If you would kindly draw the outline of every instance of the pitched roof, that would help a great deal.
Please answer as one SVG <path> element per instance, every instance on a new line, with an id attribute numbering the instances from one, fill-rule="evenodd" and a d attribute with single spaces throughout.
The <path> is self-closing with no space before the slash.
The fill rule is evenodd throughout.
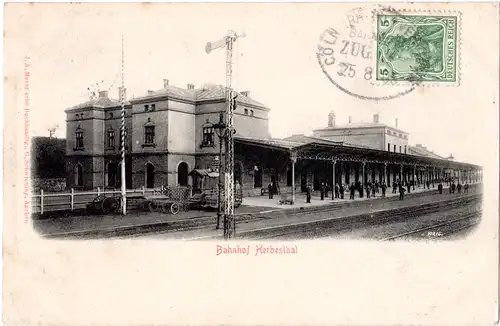
<path id="1" fill-rule="evenodd" d="M 433 158 L 444 159 L 444 157 L 438 155 L 433 152 L 426 149 L 422 147 L 413 146 L 409 146 L 409 150 L 410 154 L 421 156 L 424 156 Z"/>
<path id="2" fill-rule="evenodd" d="M 369 148 L 368 146 L 360 145 L 342 141 L 336 141 L 330 140 L 323 138 L 310 136 L 306 136 L 302 134 L 298 134 L 300 135 L 293 135 L 283 139 L 286 140 L 300 142 L 304 144 L 309 143 L 319 143 L 335 145 L 342 146 L 354 147 L 363 148 Z"/>
<path id="3" fill-rule="evenodd" d="M 303 145 L 305 143 L 300 142 L 284 140 L 283 139 L 269 138 L 257 138 L 253 137 L 235 136 L 234 138 L 235 140 L 239 140 L 244 142 L 248 142 L 256 144 L 264 145 L 286 149 L 291 149 L 295 147 Z"/>
<path id="4" fill-rule="evenodd" d="M 98 97 L 100 98 L 92 99 L 69 108 L 66 110 L 72 110 L 88 108 L 106 108 L 120 106 L 121 102 L 118 100 L 105 97 Z M 126 101 L 124 105 L 130 105 L 130 101 Z"/>
<path id="5" fill-rule="evenodd" d="M 354 123 L 351 123 L 339 125 L 337 125 L 333 127 L 327 127 L 314 130 L 315 131 L 320 131 L 331 130 L 342 129 L 373 128 L 379 127 L 388 128 L 394 129 L 402 132 L 403 133 L 407 134 L 407 132 L 400 129 L 383 123 L 369 122 L 358 122 Z"/>

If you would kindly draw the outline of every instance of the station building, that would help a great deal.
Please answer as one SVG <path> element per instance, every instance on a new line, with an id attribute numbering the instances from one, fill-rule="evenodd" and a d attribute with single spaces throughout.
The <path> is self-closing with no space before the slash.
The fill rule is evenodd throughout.
<path id="1" fill-rule="evenodd" d="M 408 133 L 398 128 L 397 121 L 393 127 L 379 122 L 378 114 L 374 115 L 372 123 L 354 123 L 350 117 L 347 124 L 337 125 L 334 111 L 328 115 L 327 127 L 313 131 L 312 136 L 295 135 L 282 139 L 271 139 L 269 132 L 269 108 L 251 98 L 249 92 L 240 92 L 237 101 L 237 107 L 234 114 L 235 136 L 235 155 L 234 178 L 242 187 L 244 196 L 261 195 L 261 191 L 271 184 L 281 191 L 304 192 L 308 184 L 318 189 L 322 181 L 328 184 L 379 181 L 383 180 L 389 184 L 395 180 L 414 180 L 419 183 L 431 180 L 457 178 L 462 182 L 480 182 L 481 166 L 458 162 L 439 156 L 421 145 L 413 146 L 408 145 Z M 219 114 L 225 110 L 224 86 L 208 84 L 198 88 L 191 84 L 184 88 L 173 86 L 164 78 L 162 88 L 155 91 L 149 90 L 145 96 L 130 99 L 125 103 L 126 147 L 126 188 L 155 188 L 163 185 L 199 187 L 204 172 L 217 170 L 220 140 L 213 127 L 219 120 Z M 98 97 L 65 110 L 67 127 L 66 170 L 68 187 L 77 189 L 120 188 L 120 148 L 121 102 L 111 99 L 107 91 L 100 91 Z"/>

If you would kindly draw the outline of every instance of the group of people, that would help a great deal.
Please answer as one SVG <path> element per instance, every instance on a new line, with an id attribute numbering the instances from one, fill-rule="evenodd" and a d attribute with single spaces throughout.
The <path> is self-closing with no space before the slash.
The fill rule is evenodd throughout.
<path id="1" fill-rule="evenodd" d="M 320 185 L 320 196 L 321 200 L 328 198 L 330 189 L 332 192 L 332 199 L 344 199 L 345 192 L 348 191 L 350 201 L 355 199 L 356 190 L 359 194 L 360 199 L 366 194 L 366 198 L 376 197 L 380 192 L 382 198 L 386 198 L 386 191 L 388 187 L 384 181 L 379 182 L 379 181 L 374 180 L 366 183 L 363 188 L 360 181 L 346 185 L 344 183 L 336 184 L 333 188 L 328 184 L 323 181 Z M 394 194 L 399 193 L 399 200 L 403 200 L 406 193 L 411 193 L 411 189 L 414 185 L 415 181 L 401 181 L 398 179 L 392 182 L 392 193 Z M 469 185 L 466 183 L 462 185 L 459 181 L 457 184 L 450 180 L 449 194 L 460 192 L 468 193 Z M 306 202 L 310 204 L 313 190 L 309 183 L 306 187 Z M 277 190 L 274 184 L 270 183 L 267 188 L 268 188 L 269 199 L 272 199 Z M 437 179 L 438 185 L 438 193 L 443 194 L 443 185 L 441 181 Z M 430 189 L 430 181 L 426 181 L 424 184 L 424 188 Z"/>

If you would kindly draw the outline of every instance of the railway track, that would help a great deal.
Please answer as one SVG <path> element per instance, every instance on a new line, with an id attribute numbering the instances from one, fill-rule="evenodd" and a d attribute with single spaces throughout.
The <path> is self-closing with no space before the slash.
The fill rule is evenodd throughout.
<path id="1" fill-rule="evenodd" d="M 463 216 L 451 220 L 438 223 L 428 226 L 419 228 L 406 232 L 385 238 L 381 239 L 381 241 L 401 240 L 405 238 L 411 238 L 415 236 L 427 238 L 431 237 L 438 238 L 446 237 L 463 230 L 471 228 L 475 226 L 479 223 L 482 210 L 479 211 L 468 213 Z"/>
<path id="2" fill-rule="evenodd" d="M 248 230 L 237 231 L 236 236 L 237 239 L 257 240 L 265 239 L 282 240 L 292 240 L 318 238 L 329 236 L 333 233 L 350 231 L 367 226 L 380 225 L 403 221 L 436 212 L 453 209 L 464 206 L 478 204 L 481 199 L 481 195 L 473 196 L 463 197 L 437 202 L 413 206 L 382 210 L 377 210 L 370 213 L 362 213 L 355 216 L 337 217 L 332 219 L 331 212 L 323 212 L 319 214 L 317 219 L 313 221 L 307 221 L 289 224 L 270 226 Z M 204 239 L 219 239 L 219 236 Z"/>

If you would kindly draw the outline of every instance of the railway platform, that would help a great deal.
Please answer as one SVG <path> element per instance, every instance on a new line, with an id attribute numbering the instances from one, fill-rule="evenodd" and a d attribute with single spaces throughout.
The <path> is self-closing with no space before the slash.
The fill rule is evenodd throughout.
<path id="1" fill-rule="evenodd" d="M 205 227 L 209 229 L 214 229 L 216 218 L 216 211 L 200 211 L 192 210 L 178 213 L 177 215 L 147 212 L 130 212 L 125 217 L 119 214 L 109 215 L 76 216 L 62 218 L 38 220 L 33 221 L 34 228 L 40 235 L 48 237 L 61 237 L 81 234 L 104 233 L 110 233 L 128 230 L 132 233 L 141 228 L 155 229 L 155 227 L 173 229 L 186 229 L 200 227 Z M 315 209 L 321 208 L 336 211 L 342 211 L 342 216 L 351 211 L 360 213 L 367 210 L 375 209 L 380 206 L 385 207 L 404 205 L 410 205 L 415 200 L 437 200 L 437 197 L 458 196 L 449 194 L 445 190 L 442 195 L 437 195 L 437 190 L 431 186 L 430 190 L 417 189 L 406 196 L 404 201 L 398 201 L 397 194 L 387 193 L 385 198 L 381 198 L 380 193 L 376 197 L 366 198 L 355 197 L 355 200 L 326 198 L 323 202 L 318 196 L 313 196 L 310 204 L 305 204 L 305 198 L 298 197 L 295 205 L 280 205 L 278 196 L 271 200 L 266 197 L 245 198 L 244 204 L 235 209 L 237 221 L 257 220 L 269 216 L 277 217 L 291 215 L 292 211 Z M 474 193 L 478 187 L 473 185 L 469 190 L 470 194 Z M 270 219 L 266 218 L 267 223 L 270 223 Z"/>

